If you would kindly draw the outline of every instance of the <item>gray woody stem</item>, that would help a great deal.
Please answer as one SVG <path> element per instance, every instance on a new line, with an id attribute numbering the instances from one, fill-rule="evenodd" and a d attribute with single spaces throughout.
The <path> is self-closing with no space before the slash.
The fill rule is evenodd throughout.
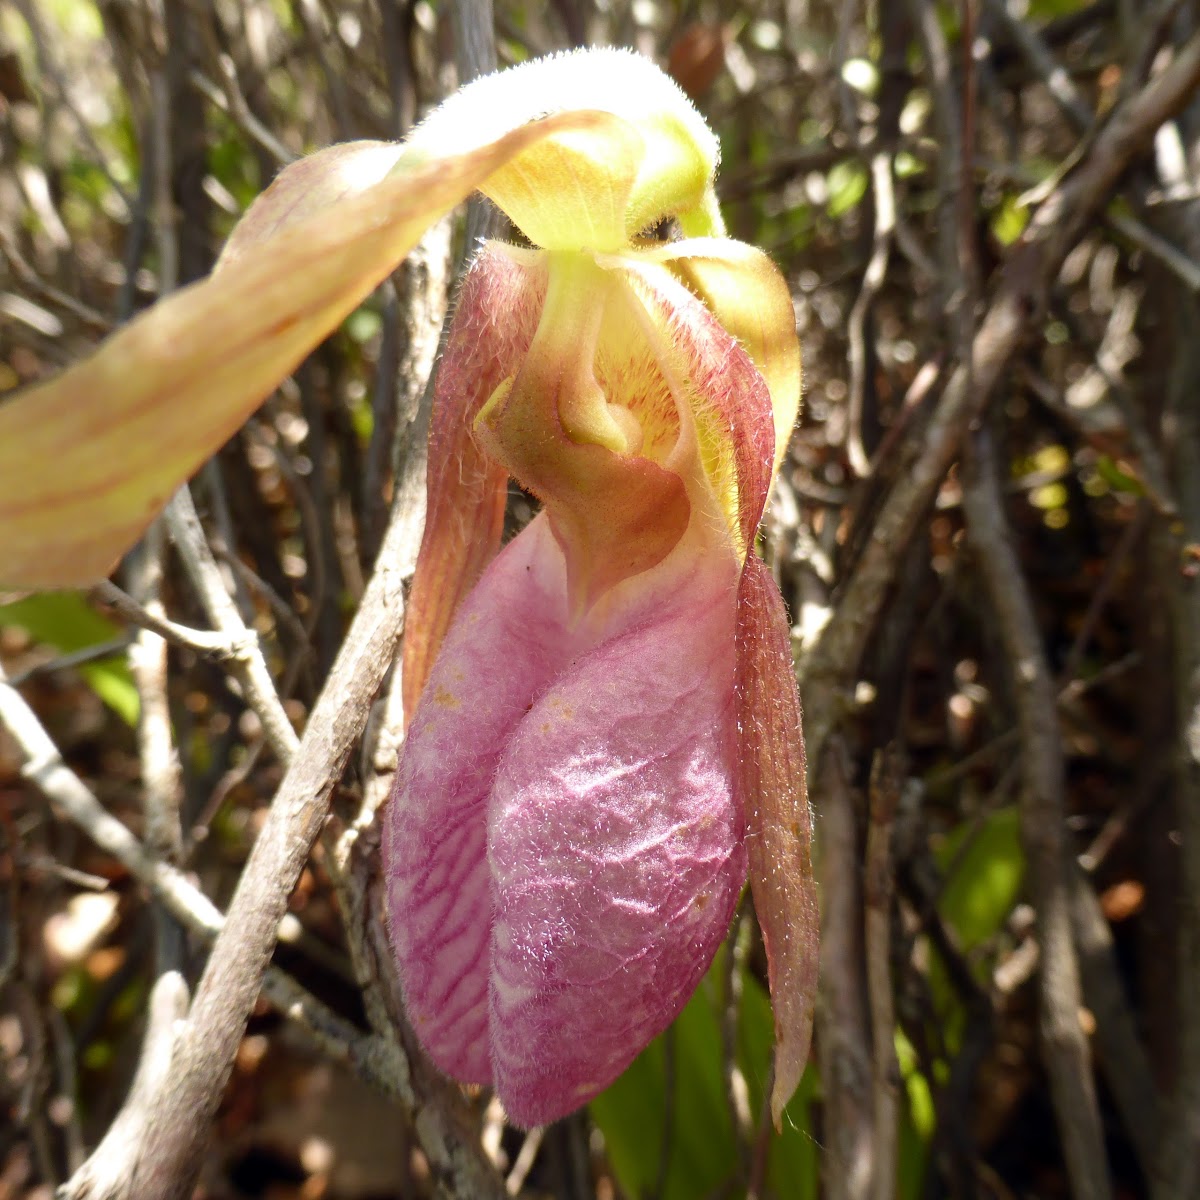
<path id="1" fill-rule="evenodd" d="M 968 535 L 1011 672 L 1022 750 L 1021 834 L 1028 866 L 1030 890 L 1036 910 L 1041 952 L 1039 970 L 1039 1024 L 1054 1105 L 1074 1195 L 1083 1200 L 1104 1200 L 1112 1194 L 1087 1042 L 1079 1018 L 1082 1002 L 1078 962 L 1072 935 L 1063 764 L 1054 685 L 1044 653 L 1033 603 L 1004 517 L 1000 487 L 989 437 L 982 433 L 976 437 L 965 478 L 964 501 Z"/>
<path id="2" fill-rule="evenodd" d="M 1200 33 L 1185 43 L 1169 66 L 1114 111 L 1081 160 L 1039 208 L 1002 271 L 999 285 L 971 345 L 971 364 L 958 363 L 927 426 L 907 440 L 899 453 L 912 464 L 904 468 L 893 486 L 861 558 L 816 646 L 801 665 L 810 771 L 819 778 L 820 758 L 840 717 L 841 697 L 852 682 L 877 618 L 914 533 L 959 451 L 967 427 L 986 407 L 1015 352 L 1030 328 L 1030 317 L 1042 310 L 1049 286 L 1067 254 L 1135 157 L 1146 151 L 1156 130 L 1188 102 L 1200 81 Z"/>

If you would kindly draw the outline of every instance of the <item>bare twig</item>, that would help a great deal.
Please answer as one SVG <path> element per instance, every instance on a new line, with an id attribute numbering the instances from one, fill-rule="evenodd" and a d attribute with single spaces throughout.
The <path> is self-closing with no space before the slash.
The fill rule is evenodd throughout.
<path id="1" fill-rule="evenodd" d="M 1196 381 L 1200 376 L 1200 360 L 1194 336 L 1200 327 L 1200 309 L 1191 298 L 1179 304 L 1178 327 L 1183 331 L 1170 382 L 1164 428 L 1170 468 L 1179 503 L 1183 537 L 1171 530 L 1166 538 L 1164 571 L 1169 605 L 1177 726 L 1174 781 L 1181 852 L 1177 907 L 1178 933 L 1176 999 L 1178 1018 L 1177 1061 L 1173 1091 L 1164 1108 L 1165 1122 L 1152 1176 L 1152 1193 L 1156 1200 L 1187 1200 L 1200 1193 L 1200 1017 L 1195 1004 L 1200 991 L 1200 631 L 1200 581 L 1187 563 L 1200 544 L 1200 421 L 1195 404 Z"/>
<path id="2" fill-rule="evenodd" d="M 16 687 L 37 676 L 57 671 L 70 669 L 78 666 L 119 656 L 127 650 L 131 640 L 126 636 L 119 637 L 85 647 L 68 653 L 57 655 L 45 662 L 36 663 L 13 675 L 9 681 Z"/>
<path id="3" fill-rule="evenodd" d="M 142 628 L 130 648 L 129 661 L 139 697 L 138 744 L 142 778 L 144 823 L 144 844 L 148 853 L 158 860 L 177 865 L 181 862 L 183 845 L 180 812 L 182 785 L 179 761 L 175 749 L 167 691 L 167 643 L 159 634 Z M 156 521 L 136 551 L 130 556 L 127 569 L 135 595 L 153 613 L 163 614 L 159 596 L 165 540 L 161 523 Z M 159 974 L 182 967 L 182 950 L 174 923 L 167 915 L 157 911 Z"/>
<path id="4" fill-rule="evenodd" d="M 1156 233 L 1136 218 L 1117 212 L 1109 212 L 1105 219 L 1112 228 L 1148 255 L 1162 263 L 1193 292 L 1200 292 L 1200 263 L 1166 238 Z"/>
<path id="5" fill-rule="evenodd" d="M 898 1104 L 899 1070 L 895 1052 L 895 1010 L 891 973 L 891 925 L 894 884 L 891 840 L 902 783 L 902 759 L 894 745 L 878 753 L 871 773 L 865 872 L 865 949 L 873 1057 L 874 1147 L 873 1200 L 891 1200 L 895 1193 L 898 1164 L 899 1109 Z"/>
<path id="6" fill-rule="evenodd" d="M 957 223 L 953 218 L 960 186 L 964 158 L 962 145 L 963 127 L 960 111 L 957 85 L 953 75 L 948 48 L 935 5 L 926 0 L 910 0 L 914 23 L 919 33 L 929 72 L 940 150 L 936 163 L 938 182 L 938 258 L 943 272 L 957 260 Z M 948 315 L 955 311 L 949 299 L 958 272 L 954 272 L 941 282 L 940 291 L 945 300 L 943 307 Z"/>
<path id="7" fill-rule="evenodd" d="M 244 646 L 251 635 L 228 592 L 199 522 L 189 489 L 185 484 L 171 500 L 165 512 L 166 522 L 173 541 L 210 620 L 232 642 Z M 250 707 L 259 718 L 272 749 L 284 764 L 290 762 L 298 745 L 298 739 L 284 710 L 265 662 L 255 642 L 254 649 L 243 658 L 237 656 L 231 660 L 231 668 Z"/>
<path id="8" fill-rule="evenodd" d="M 735 916 L 725 943 L 722 965 L 721 1030 L 722 1069 L 726 1104 L 732 1128 L 737 1136 L 741 1176 L 744 1180 L 749 1174 L 749 1152 L 755 1132 L 746 1083 L 737 1061 L 737 1027 L 741 1006 L 747 942 L 750 930 L 748 904 L 743 900 Z"/>
<path id="9" fill-rule="evenodd" d="M 818 1059 L 825 1098 L 825 1132 L 828 1160 L 827 1183 L 831 1200 L 865 1200 L 873 1195 L 875 1131 L 872 1103 L 870 1022 L 865 1007 L 868 992 L 863 963 L 863 906 L 861 873 L 852 801 L 841 749 L 832 745 L 822 764 L 814 792 L 820 805 L 822 838 L 818 866 L 822 900 L 819 991 Z"/>
<path id="10" fill-rule="evenodd" d="M 1083 995 L 1096 1020 L 1096 1040 L 1099 1062 L 1136 1153 L 1144 1175 L 1148 1180 L 1153 1172 L 1161 1122 L 1161 1107 L 1147 1057 L 1121 977 L 1114 950 L 1112 933 L 1090 882 L 1080 869 L 1071 869 L 1069 876 L 1071 912 L 1074 936 L 1078 949 Z"/>
<path id="11" fill-rule="evenodd" d="M 868 313 L 885 280 L 892 236 L 897 221 L 891 151 L 880 151 L 871 156 L 871 169 L 875 215 L 874 239 L 872 253 L 848 321 L 848 354 L 850 373 L 848 404 L 847 453 L 851 468 L 861 479 L 871 473 L 871 463 L 863 441 L 864 400 L 867 387 L 866 325 Z"/>
<path id="12" fill-rule="evenodd" d="M 480 76 L 497 70 L 493 0 L 455 0 L 452 5 L 455 39 L 455 61 L 461 86 Z M 496 210 L 481 197 L 475 196 L 468 203 L 465 234 L 465 252 L 468 257 L 474 254 L 476 247 L 481 240 L 494 235 L 500 218 Z"/>
<path id="13" fill-rule="evenodd" d="M 510 1171 L 505 1180 L 505 1190 L 510 1197 L 518 1196 L 540 1150 L 544 1134 L 544 1128 L 538 1127 L 528 1133 L 525 1138 Z"/>
<path id="14" fill-rule="evenodd" d="M 1021 804 L 1021 828 L 1042 951 L 1039 969 L 1039 1021 L 1054 1105 L 1074 1194 L 1082 1200 L 1102 1200 L 1112 1194 L 1087 1043 L 1079 1019 L 1081 996 L 1078 964 L 1072 932 L 1067 875 L 1062 750 L 1058 729 L 1054 686 L 1044 654 L 1033 605 L 1003 517 L 1002 498 L 988 437 L 977 435 L 963 493 L 970 541 L 1011 670 L 1022 745 L 1023 794 Z"/>
<path id="15" fill-rule="evenodd" d="M 133 212 L 132 198 L 118 180 L 107 155 L 100 147 L 91 124 L 81 111 L 73 96 L 70 84 L 55 57 L 37 5 L 30 0 L 16 0 L 16 5 L 29 29 L 42 71 L 54 85 L 58 100 L 70 115 L 79 135 L 86 145 L 94 163 L 104 173 L 107 182 L 120 202 L 126 216 Z"/>
<path id="16" fill-rule="evenodd" d="M 972 343 L 972 367 L 958 363 L 927 426 L 906 441 L 901 456 L 903 464 L 854 572 L 842 591 L 840 602 L 809 655 L 799 663 L 806 704 L 810 761 L 818 759 L 841 712 L 839 698 L 849 684 L 913 533 L 958 453 L 961 439 L 972 419 L 986 407 L 1017 346 L 1025 338 L 1032 317 L 1043 308 L 1048 286 L 1066 254 L 1133 158 L 1146 149 L 1155 130 L 1189 100 L 1200 81 L 1200 35 L 1195 35 L 1179 51 L 1170 65 L 1115 111 L 1075 170 L 1062 180 L 1035 215 L 1002 270 L 998 286 Z"/>
<path id="17" fill-rule="evenodd" d="M 220 632 L 192 629 L 169 620 L 160 612 L 145 608 L 115 584 L 107 580 L 95 585 L 90 594 L 98 601 L 111 607 L 122 617 L 139 627 L 154 633 L 170 644 L 221 660 L 248 656 L 258 641 L 252 631 L 247 630 L 244 637 L 239 638 Z"/>
<path id="18" fill-rule="evenodd" d="M 137 1070 L 126 1101 L 100 1143 L 87 1160 L 57 1192 L 58 1200 L 107 1200 L 120 1193 L 118 1181 L 125 1176 L 132 1153 L 143 1128 L 154 1120 L 157 1096 L 172 1067 L 177 1024 L 186 1012 L 188 995 L 185 981 L 179 972 L 169 971 L 159 976 L 150 994 L 145 1032 Z"/>
<path id="19" fill-rule="evenodd" d="M 215 56 L 221 75 L 223 87 L 219 87 L 198 69 L 193 69 L 190 76 L 192 85 L 213 104 L 231 117 L 249 138 L 260 146 L 281 166 L 293 162 L 297 157 L 262 124 L 250 109 L 242 92 L 233 61 L 227 54 L 217 51 Z"/>
<path id="20" fill-rule="evenodd" d="M 845 77 L 844 69 L 849 56 L 850 37 L 858 11 L 858 0 L 847 0 L 837 6 L 837 25 L 833 51 L 834 67 L 837 76 L 836 83 L 842 131 L 847 139 L 857 140 L 858 123 L 853 92 Z"/>
<path id="21" fill-rule="evenodd" d="M 1029 21 L 1018 18 L 1007 0 L 984 0 L 986 9 L 1012 39 L 1040 77 L 1062 111 L 1079 130 L 1085 129 L 1092 123 L 1093 116 L 1067 71 L 1057 62 L 1052 51 Z"/>
<path id="22" fill-rule="evenodd" d="M 34 268 L 24 259 L 10 230 L 0 223 L 0 251 L 6 259 L 14 277 L 32 291 L 57 308 L 72 315 L 87 327 L 100 333 L 108 333 L 113 324 L 105 316 L 73 297 L 43 280 Z"/>

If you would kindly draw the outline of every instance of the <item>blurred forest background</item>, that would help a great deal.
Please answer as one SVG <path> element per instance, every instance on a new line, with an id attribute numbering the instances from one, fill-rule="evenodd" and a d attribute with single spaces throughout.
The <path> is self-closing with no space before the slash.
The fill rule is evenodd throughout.
<path id="1" fill-rule="evenodd" d="M 777 1136 L 764 1111 L 771 1033 L 762 945 L 747 904 L 701 990 L 674 1026 L 583 1114 L 528 1134 L 508 1128 L 488 1096 L 463 1096 L 416 1065 L 401 1080 L 374 1051 L 412 1052 L 375 962 L 371 817 L 394 761 L 386 697 L 333 793 L 333 816 L 301 875 L 200 1171 L 203 1197 L 343 1200 L 426 1195 L 669 1198 L 1200 1197 L 1200 104 L 1200 4 L 1130 0 L 568 0 L 479 4 L 401 0 L 10 0 L 0 5 L 0 391 L 18 388 L 72 362 L 156 297 L 207 272 L 233 222 L 285 162 L 336 140 L 398 137 L 465 76 L 576 44 L 627 44 L 668 66 L 723 139 L 720 193 L 731 234 L 768 249 L 791 282 L 806 371 L 806 405 L 763 534 L 790 606 L 807 723 L 822 897 L 822 979 L 813 1062 Z M 123 1171 L 147 1120 L 156 1029 L 183 1010 L 166 977 L 194 981 L 373 567 L 404 465 L 457 263 L 492 217 L 478 207 L 431 232 L 405 267 L 301 367 L 193 483 L 191 519 L 176 504 L 111 584 L 85 595 L 0 596 L 0 1198 L 121 1195 Z M 514 492 L 512 525 L 530 515 Z M 263 654 L 242 653 L 250 628 Z"/>

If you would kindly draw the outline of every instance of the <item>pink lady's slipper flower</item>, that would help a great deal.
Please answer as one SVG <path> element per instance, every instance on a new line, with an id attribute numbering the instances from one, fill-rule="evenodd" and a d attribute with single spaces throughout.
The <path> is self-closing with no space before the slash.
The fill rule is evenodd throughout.
<path id="1" fill-rule="evenodd" d="M 488 244 L 464 281 L 437 388 L 430 443 L 428 524 L 410 600 L 403 665 L 411 725 L 384 825 L 384 871 L 394 954 L 414 1027 L 435 1062 L 460 1081 L 493 1084 L 515 1121 L 531 1125 L 570 1112 L 610 1082 L 683 1005 L 722 939 L 748 870 L 767 949 L 777 1039 L 773 1104 L 777 1122 L 808 1057 L 817 934 L 798 705 L 784 605 L 752 542 L 799 404 L 800 366 L 788 288 L 762 253 L 725 238 L 713 191 L 717 142 L 681 92 L 648 61 L 624 52 L 591 51 L 532 63 L 475 83 L 445 104 L 404 144 L 361 142 L 325 148 L 285 168 L 235 227 L 214 274 L 156 303 L 73 367 L 0 405 L 0 585 L 23 588 L 82 586 L 104 576 L 182 484 L 291 370 L 405 257 L 425 228 L 477 187 L 495 200 L 535 248 Z M 498 554 L 508 478 L 540 498 L 543 512 Z M 687 240 L 661 245 L 648 233 L 672 219 Z"/>
<path id="2" fill-rule="evenodd" d="M 481 249 L 463 284 L 438 380 L 430 444 L 428 520 L 411 596 L 404 664 L 410 727 L 383 826 L 389 929 L 411 1022 L 434 1063 L 459 1081 L 492 1085 L 517 1124 L 534 1125 L 568 1114 L 610 1083 L 678 1013 L 712 960 L 750 870 L 769 953 L 778 1029 L 776 1117 L 797 1083 L 807 1052 L 816 939 L 798 711 L 784 606 L 752 543 L 799 404 L 800 364 L 788 287 L 762 253 L 725 238 L 712 187 L 718 143 L 680 91 L 648 61 L 624 52 L 592 52 L 534 63 L 469 86 L 412 137 L 410 154 L 457 137 L 491 137 L 464 118 L 506 125 L 566 106 L 616 115 L 602 131 L 552 135 L 482 185 L 536 249 L 491 242 Z M 542 512 L 498 554 L 509 478 L 541 500 Z M 674 220 L 687 238 L 661 245 L 649 231 Z"/>

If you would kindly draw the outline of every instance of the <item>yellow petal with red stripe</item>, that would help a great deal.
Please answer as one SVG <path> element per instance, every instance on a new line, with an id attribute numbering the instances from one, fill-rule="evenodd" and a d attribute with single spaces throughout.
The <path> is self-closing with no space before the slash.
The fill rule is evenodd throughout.
<path id="1" fill-rule="evenodd" d="M 739 341 L 765 379 L 770 392 L 776 429 L 774 469 L 779 470 L 799 411 L 802 386 L 801 354 L 796 334 L 794 310 L 787 282 L 767 255 L 755 247 L 729 239 L 703 238 L 667 245 L 649 252 L 650 259 L 668 266 L 700 298 L 721 323 Z"/>

